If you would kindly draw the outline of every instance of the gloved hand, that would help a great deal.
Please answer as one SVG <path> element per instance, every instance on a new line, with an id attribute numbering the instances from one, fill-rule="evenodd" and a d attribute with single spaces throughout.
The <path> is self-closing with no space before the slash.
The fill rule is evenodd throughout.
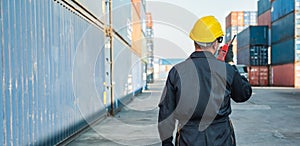
<path id="1" fill-rule="evenodd" d="M 233 49 L 233 45 L 231 43 L 228 47 L 228 51 L 226 57 L 225 56 L 225 61 L 226 63 L 233 62 L 233 56 L 234 58 L 232 47 Z"/>

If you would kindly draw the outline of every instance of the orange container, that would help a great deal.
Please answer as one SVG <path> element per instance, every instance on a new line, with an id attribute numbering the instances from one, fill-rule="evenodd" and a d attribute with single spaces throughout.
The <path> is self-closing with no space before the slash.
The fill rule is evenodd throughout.
<path id="1" fill-rule="evenodd" d="M 249 81 L 251 85 L 258 86 L 268 86 L 269 84 L 269 67 L 267 66 L 250 66 L 249 68 L 248 66 L 248 71 Z"/>
<path id="2" fill-rule="evenodd" d="M 146 13 L 146 27 L 151 28 L 152 28 L 153 24 L 152 23 L 152 17 L 151 13 Z"/>
<path id="3" fill-rule="evenodd" d="M 258 25 L 268 25 L 269 28 L 271 28 L 271 10 L 269 10 L 267 11 L 262 14 L 258 16 Z"/>
<path id="4" fill-rule="evenodd" d="M 141 4 L 141 0 L 132 0 L 132 8 L 131 6 L 132 12 L 131 10 L 132 14 L 132 49 L 137 55 L 141 57 L 142 55 L 142 29 L 140 15 Z"/>
<path id="5" fill-rule="evenodd" d="M 226 18 L 226 28 L 233 26 L 244 26 L 244 12 L 242 11 L 233 11 L 235 12 L 231 12 Z"/>
<path id="6" fill-rule="evenodd" d="M 291 87 L 295 86 L 295 64 L 293 63 L 288 63 L 290 64 L 276 65 L 272 66 L 272 72 L 271 72 L 273 80 L 273 85 L 276 86 L 287 86 Z"/>

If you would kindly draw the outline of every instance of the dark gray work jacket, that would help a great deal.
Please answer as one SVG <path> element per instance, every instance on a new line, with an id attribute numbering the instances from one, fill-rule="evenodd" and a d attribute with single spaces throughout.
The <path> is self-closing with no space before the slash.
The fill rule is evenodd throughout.
<path id="1" fill-rule="evenodd" d="M 174 121 L 179 120 L 177 135 L 175 141 L 176 145 L 186 146 L 218 146 L 216 145 L 228 146 L 235 145 L 235 138 L 233 128 L 228 116 L 231 114 L 231 108 L 230 99 L 232 99 L 236 102 L 243 102 L 248 100 L 252 93 L 252 89 L 247 79 L 239 74 L 235 67 L 226 63 L 220 61 L 215 58 L 211 52 L 197 51 L 192 53 L 188 59 L 183 62 L 176 65 L 170 70 L 162 96 L 159 105 L 158 129 L 162 143 L 162 145 L 173 145 L 173 132 L 176 126 Z"/>

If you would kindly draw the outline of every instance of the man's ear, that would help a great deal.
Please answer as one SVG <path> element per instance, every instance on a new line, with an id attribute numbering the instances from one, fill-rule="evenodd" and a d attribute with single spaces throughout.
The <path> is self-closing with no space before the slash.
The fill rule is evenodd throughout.
<path id="1" fill-rule="evenodd" d="M 216 40 L 213 44 L 213 49 L 217 51 L 219 46 L 218 45 Z"/>

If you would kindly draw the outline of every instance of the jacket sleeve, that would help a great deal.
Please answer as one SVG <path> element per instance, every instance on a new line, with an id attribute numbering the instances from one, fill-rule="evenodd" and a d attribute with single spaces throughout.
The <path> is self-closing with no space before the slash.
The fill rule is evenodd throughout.
<path id="1" fill-rule="evenodd" d="M 175 98 L 176 93 L 176 89 L 173 84 L 171 80 L 171 70 L 167 79 L 166 84 L 163 91 L 159 105 L 159 109 L 158 126 L 159 133 L 161 141 L 163 146 L 173 146 L 172 139 L 173 141 L 173 132 L 175 128 L 175 123 L 174 112 L 176 105 L 176 96 Z"/>
<path id="2" fill-rule="evenodd" d="M 252 88 L 248 81 L 245 77 L 240 75 L 235 66 L 233 66 L 235 69 L 233 79 L 232 87 L 231 98 L 236 102 L 244 102 L 248 100 L 251 97 L 252 93 Z"/>

